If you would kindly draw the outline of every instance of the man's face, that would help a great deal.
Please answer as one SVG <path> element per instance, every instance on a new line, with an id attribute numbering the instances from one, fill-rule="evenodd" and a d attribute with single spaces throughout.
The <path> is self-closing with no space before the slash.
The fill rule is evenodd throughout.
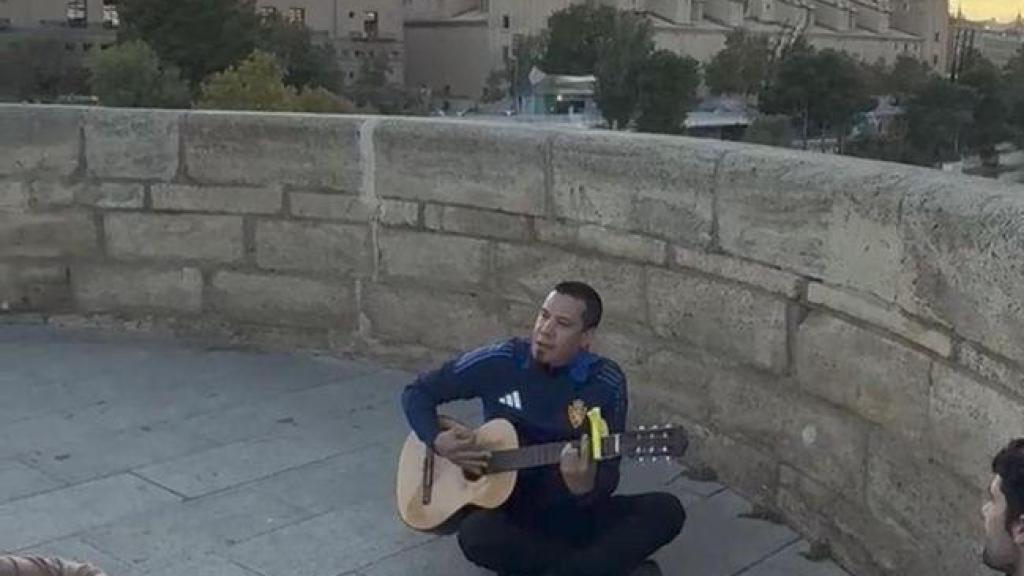
<path id="1" fill-rule="evenodd" d="M 982 513 L 984 520 L 984 540 L 983 561 L 986 566 L 1006 574 L 1013 574 L 1020 562 L 1021 548 L 1014 536 L 1024 544 L 1024 527 L 1019 520 L 1011 525 L 1008 532 L 1006 524 L 1006 500 L 1001 488 L 1002 480 L 1000 476 L 996 475 L 990 484 L 988 497 L 982 508 Z"/>
<path id="2" fill-rule="evenodd" d="M 552 291 L 542 305 L 535 322 L 532 335 L 531 352 L 535 361 L 555 368 L 568 364 L 580 350 L 589 348 L 593 335 L 593 330 L 584 330 L 583 323 L 584 302 L 573 297 Z"/>

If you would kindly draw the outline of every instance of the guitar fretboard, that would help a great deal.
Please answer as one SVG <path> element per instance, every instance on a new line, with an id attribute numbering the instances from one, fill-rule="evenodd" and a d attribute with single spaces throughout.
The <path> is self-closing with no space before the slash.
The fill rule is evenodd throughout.
<path id="1" fill-rule="evenodd" d="M 561 453 L 567 442 L 559 442 L 528 446 L 516 449 L 492 452 L 488 467 L 488 473 L 496 473 L 555 464 L 560 461 Z M 618 434 L 612 434 L 602 439 L 602 460 L 617 457 Z M 579 441 L 571 441 L 574 446 L 579 447 Z"/>

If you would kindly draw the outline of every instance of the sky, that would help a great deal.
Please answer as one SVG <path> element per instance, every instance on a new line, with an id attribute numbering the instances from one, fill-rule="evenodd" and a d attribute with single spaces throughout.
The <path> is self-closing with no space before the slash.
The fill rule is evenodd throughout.
<path id="1" fill-rule="evenodd" d="M 963 11 L 968 18 L 979 20 L 993 18 L 1003 21 L 1010 21 L 1016 18 L 1018 11 L 1024 10 L 1024 0 L 950 0 L 950 4 L 951 10 L 955 13 L 957 9 L 957 5 L 958 1 L 962 2 Z"/>

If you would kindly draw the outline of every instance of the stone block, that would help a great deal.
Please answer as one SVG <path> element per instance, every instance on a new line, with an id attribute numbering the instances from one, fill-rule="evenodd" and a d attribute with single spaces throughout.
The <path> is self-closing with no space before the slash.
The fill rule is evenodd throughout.
<path id="1" fill-rule="evenodd" d="M 279 213 L 282 208 L 282 191 L 279 187 L 257 188 L 227 187 L 204 187 L 185 185 L 163 184 L 155 184 L 151 187 L 152 209 L 157 210 L 192 212 L 206 212 L 244 214 L 268 214 Z"/>
<path id="2" fill-rule="evenodd" d="M 291 192 L 289 196 L 292 216 L 303 218 L 346 221 L 357 223 L 368 222 L 373 217 L 376 207 L 364 197 L 355 195 L 327 194 L 300 192 Z"/>
<path id="3" fill-rule="evenodd" d="M 260 113 L 252 114 L 225 112 L 189 112 L 183 122 L 185 159 L 188 176 L 203 183 L 246 185 L 264 185 L 283 184 L 311 188 L 323 188 L 353 192 L 359 191 L 363 180 L 360 164 L 359 133 L 363 120 L 352 117 Z"/>
<path id="4" fill-rule="evenodd" d="M 1020 402 L 997 391 L 962 372 L 937 363 L 933 367 L 930 412 L 931 434 L 940 459 L 953 471 L 981 488 L 991 477 L 991 459 L 1010 439 L 1024 436 L 1024 421 L 1021 417 L 1023 408 Z"/>
<path id="5" fill-rule="evenodd" d="M 575 221 L 648 234 L 678 243 L 698 247 L 710 245 L 712 237 L 714 175 L 716 165 L 727 148 L 716 143 L 686 139 L 601 133 L 565 132 L 558 135 L 552 148 L 554 215 Z"/>
<path id="6" fill-rule="evenodd" d="M 383 120 L 375 129 L 376 192 L 381 197 L 458 204 L 513 213 L 537 215 L 545 211 L 545 156 L 548 136 L 546 132 L 523 127 L 503 126 L 498 130 L 494 125 L 435 121 L 395 120 Z"/>
<path id="7" fill-rule="evenodd" d="M 344 329 L 356 326 L 356 303 L 352 283 L 327 282 L 303 278 L 224 272 L 217 272 L 212 279 L 212 292 L 209 301 L 213 308 L 242 321 L 265 324 L 306 325 L 324 325 Z"/>
<path id="8" fill-rule="evenodd" d="M 605 313 L 611 317 L 630 322 L 644 321 L 646 317 L 646 299 L 644 295 L 644 274 L 642 266 L 584 256 L 552 248 L 506 244 L 500 244 L 496 247 L 495 274 L 499 288 L 504 296 L 512 300 L 538 307 L 556 283 L 562 280 L 581 279 L 592 285 L 602 297 Z"/>
<path id="9" fill-rule="evenodd" d="M 792 299 L 797 299 L 800 295 L 802 279 L 797 275 L 764 265 L 726 255 L 715 254 L 678 246 L 674 248 L 674 265 L 749 285 Z"/>
<path id="10" fill-rule="evenodd" d="M 79 108 L 0 104 L 0 134 L 5 135 L 0 144 L 0 174 L 37 174 L 52 178 L 69 176 L 78 170 L 83 109 Z"/>
<path id="11" fill-rule="evenodd" d="M 27 181 L 12 179 L 4 179 L 0 181 L 0 212 L 23 212 L 28 210 L 30 194 L 29 189 L 29 185 Z"/>
<path id="12" fill-rule="evenodd" d="M 66 269 L 63 265 L 41 263 L 33 264 L 21 263 L 16 265 L 0 263 L 0 313 L 15 310 L 33 310 L 56 311 L 67 307 L 70 302 L 70 288 Z"/>
<path id="13" fill-rule="evenodd" d="M 425 208 L 425 221 L 427 229 L 477 236 L 511 240 L 526 241 L 529 237 L 529 220 L 524 216 L 507 214 L 486 210 L 481 210 L 466 208 L 428 204 Z"/>
<path id="14" fill-rule="evenodd" d="M 140 213 L 108 213 L 104 217 L 107 251 L 110 256 L 121 259 L 144 259 L 205 260 L 219 262 L 233 262 L 241 260 L 244 254 L 242 218 L 238 216 L 144 214 Z"/>
<path id="15" fill-rule="evenodd" d="M 655 269 L 649 269 L 648 298 L 652 325 L 657 333 L 664 337 L 683 341 L 779 373 L 787 369 L 786 302 L 782 299 L 735 285 L 700 276 Z"/>
<path id="16" fill-rule="evenodd" d="M 743 442 L 723 434 L 712 434 L 701 443 L 699 457 L 700 461 L 714 470 L 719 481 L 746 497 L 763 506 L 772 504 L 778 483 L 779 465 L 774 455 L 754 443 Z"/>
<path id="17" fill-rule="evenodd" d="M 259 267 L 270 270 L 297 270 L 330 275 L 364 273 L 369 269 L 369 259 L 368 230 L 366 226 L 339 224 L 276 221 L 264 220 L 257 223 L 255 235 L 256 260 Z"/>
<path id="18" fill-rule="evenodd" d="M 384 230 L 380 236 L 381 271 L 385 275 L 451 285 L 478 285 L 484 282 L 487 269 L 488 244 L 485 240 L 432 233 L 394 230 Z"/>
<path id="19" fill-rule="evenodd" d="M 99 178 L 130 178 L 168 181 L 178 172 L 179 126 L 182 116 L 182 112 L 139 109 L 94 108 L 85 113 L 85 146 L 86 166 L 90 175 Z"/>
<path id="20" fill-rule="evenodd" d="M 144 198 L 145 194 L 143 184 L 133 183 L 88 182 L 74 188 L 75 203 L 87 206 L 110 209 L 141 209 L 144 205 Z"/>
<path id="21" fill-rule="evenodd" d="M 908 192 L 903 212 L 905 254 L 902 272 L 904 280 L 897 302 L 906 310 L 951 328 L 960 335 L 1018 363 L 1024 363 L 1024 271 L 1019 265 L 1020 248 L 1024 240 L 1024 229 L 1020 224 L 1024 216 L 1024 200 L 1018 187 L 979 179 L 966 179 L 938 174 L 925 176 Z"/>
<path id="22" fill-rule="evenodd" d="M 87 312 L 120 312 L 128 310 L 147 310 L 186 313 L 198 313 L 201 309 L 203 283 L 200 271 L 196 268 L 160 269 L 130 268 L 107 266 L 80 265 L 72 268 L 72 287 L 77 309 Z"/>
<path id="23" fill-rule="evenodd" d="M 764 373 L 707 358 L 702 368 L 707 384 L 709 403 L 711 411 L 709 422 L 718 430 L 732 437 L 768 446 L 776 446 L 782 441 L 783 425 L 786 416 L 792 409 L 792 404 L 802 400 L 786 387 L 787 382 Z"/>
<path id="24" fill-rule="evenodd" d="M 867 489 L 867 502 L 872 513 L 881 520 L 902 526 L 935 553 L 932 560 L 935 566 L 940 566 L 954 574 L 971 574 L 978 566 L 977 543 L 983 541 L 983 530 L 979 515 L 980 503 L 985 501 L 987 485 L 971 486 L 955 478 L 937 462 L 925 456 L 919 446 L 913 446 L 887 434 L 878 432 L 872 434 L 868 460 Z"/>
<path id="25" fill-rule="evenodd" d="M 508 335 L 499 313 L 480 296 L 472 294 L 459 294 L 398 287 L 381 284 L 372 284 L 364 287 L 361 311 L 369 322 L 370 332 L 373 338 L 391 343 L 411 343 L 454 352 L 473 348 Z"/>
<path id="26" fill-rule="evenodd" d="M 889 430 L 915 440 L 922 440 L 928 431 L 929 370 L 932 362 L 926 355 L 900 343 L 822 312 L 814 312 L 800 325 L 797 332 L 794 357 L 797 379 L 802 389 L 835 404 L 845 407 L 862 417 Z"/>
<path id="27" fill-rule="evenodd" d="M 688 419 L 703 423 L 709 420 L 711 410 L 710 393 L 709 389 L 713 376 L 707 365 L 707 359 L 698 352 L 690 350 L 665 348 L 656 351 L 643 361 L 642 370 L 638 377 L 628 374 L 631 393 L 657 403 L 668 413 L 681 415 Z"/>
<path id="28" fill-rule="evenodd" d="M 786 411 L 781 414 L 782 441 L 777 445 L 777 454 L 787 463 L 827 486 L 831 490 L 845 494 L 848 499 L 857 500 L 863 496 L 868 436 L 868 424 L 852 415 L 809 397 L 800 395 L 794 398 Z"/>
<path id="29" fill-rule="evenodd" d="M 97 233 L 95 224 L 90 214 L 73 211 L 62 211 L 45 213 L 25 214 L 0 212 L 0 256 L 31 257 L 42 257 L 87 256 L 97 253 Z"/>
<path id="30" fill-rule="evenodd" d="M 896 307 L 889 305 L 875 297 L 832 287 L 816 282 L 808 284 L 807 299 L 810 304 L 823 306 L 867 322 L 891 332 L 947 358 L 952 354 L 952 338 L 946 333 L 930 327 L 908 316 Z"/>
<path id="31" fill-rule="evenodd" d="M 902 190 L 918 171 L 896 166 L 880 171 L 875 163 L 841 157 L 811 154 L 764 147 L 733 148 L 723 159 L 717 183 L 720 246 L 731 254 L 816 278 L 825 278 L 832 284 L 851 287 L 892 301 L 896 293 L 902 246 L 899 230 L 899 215 Z"/>
<path id="32" fill-rule="evenodd" d="M 538 239 L 542 242 L 598 252 L 609 256 L 628 259 L 651 264 L 661 264 L 665 263 L 667 246 L 664 241 L 641 235 L 624 232 L 589 224 L 577 225 L 538 219 L 535 223 Z"/>
<path id="33" fill-rule="evenodd" d="M 381 203 L 381 209 L 380 222 L 386 225 L 395 226 L 417 227 L 419 221 L 419 203 L 384 199 Z"/>

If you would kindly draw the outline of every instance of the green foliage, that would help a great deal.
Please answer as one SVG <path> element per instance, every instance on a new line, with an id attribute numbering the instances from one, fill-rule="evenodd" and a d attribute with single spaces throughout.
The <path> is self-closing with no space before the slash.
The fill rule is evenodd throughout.
<path id="1" fill-rule="evenodd" d="M 787 115 L 762 115 L 755 119 L 745 132 L 744 141 L 750 143 L 769 145 L 779 147 L 790 147 L 796 136 L 792 124 L 792 118 Z"/>
<path id="2" fill-rule="evenodd" d="M 52 102 L 65 95 L 84 95 L 89 93 L 89 73 L 79 54 L 67 51 L 62 41 L 51 39 L 37 39 L 33 38 L 12 42 L 0 48 L 0 96 L 23 101 L 33 101 Z"/>
<path id="3" fill-rule="evenodd" d="M 682 133 L 685 129 L 685 120 L 688 112 L 693 108 L 697 98 L 696 94 L 700 83 L 700 71 L 699 64 L 695 59 L 688 57 L 681 57 L 670 51 L 658 50 L 649 56 L 643 64 L 638 77 L 639 100 L 636 124 L 639 131 L 661 133 Z"/>
<path id="4" fill-rule="evenodd" d="M 596 74 L 598 62 L 607 44 L 614 42 L 618 31 L 616 23 L 621 14 L 614 8 L 605 4 L 598 5 L 587 2 L 574 5 L 554 13 L 548 18 L 548 32 L 546 40 L 546 48 L 540 61 L 540 68 L 548 73 L 555 74 L 581 75 Z"/>
<path id="5" fill-rule="evenodd" d="M 896 60 L 889 74 L 885 93 L 895 96 L 902 102 L 918 93 L 935 77 L 935 73 L 926 63 L 911 57 L 901 55 Z"/>
<path id="6" fill-rule="evenodd" d="M 196 87 L 211 73 L 222 71 L 242 60 L 254 50 L 259 24 L 253 0 L 119 0 L 118 9 L 121 20 L 121 40 L 141 39 L 148 43 L 163 61 L 177 67 L 191 86 Z"/>
<path id="7" fill-rule="evenodd" d="M 507 94 L 506 83 L 508 76 L 507 71 L 496 69 L 490 72 L 487 77 L 483 88 L 482 101 L 488 103 L 499 101 Z"/>
<path id="8" fill-rule="evenodd" d="M 379 55 L 373 58 L 367 58 L 362 61 L 358 78 L 347 90 L 347 94 L 355 103 L 358 108 L 383 114 L 421 115 L 426 113 L 426 104 L 418 92 L 408 89 L 403 85 L 390 82 L 388 77 L 391 73 L 391 68 L 385 56 Z"/>
<path id="9" fill-rule="evenodd" d="M 638 82 L 640 73 L 647 59 L 654 49 L 653 34 L 649 23 L 641 17 L 629 12 L 619 11 L 613 21 L 612 33 L 600 49 L 594 74 L 596 78 L 596 86 L 594 98 L 605 119 L 612 128 L 623 129 L 627 127 L 634 115 L 640 95 Z"/>
<path id="10" fill-rule="evenodd" d="M 726 47 L 715 55 L 705 68 L 705 82 L 713 94 L 759 95 L 768 81 L 771 70 L 772 48 L 770 38 L 765 35 L 751 33 L 741 27 L 729 33 L 726 40 Z"/>
<path id="11" fill-rule="evenodd" d="M 284 84 L 297 88 L 312 87 L 322 87 L 332 91 L 340 91 L 343 83 L 343 75 L 338 65 L 336 53 L 331 45 L 314 43 L 309 28 L 301 23 L 286 21 L 277 14 L 264 19 L 260 26 L 256 40 L 256 49 L 275 55 L 284 68 Z"/>
<path id="12" fill-rule="evenodd" d="M 180 77 L 177 70 L 170 66 L 162 67 L 156 54 L 149 46 L 140 41 L 131 41 L 94 54 L 89 63 L 93 79 L 92 84 L 94 93 L 99 99 L 100 104 L 107 106 L 128 107 L 184 108 L 189 106 L 190 96 L 188 86 Z"/>
<path id="13" fill-rule="evenodd" d="M 352 102 L 322 87 L 302 89 L 293 99 L 292 110 L 297 111 L 316 113 L 325 113 L 346 114 L 355 112 L 355 107 Z"/>
<path id="14" fill-rule="evenodd" d="M 975 102 L 975 96 L 969 88 L 935 77 L 927 83 L 921 91 L 909 101 L 907 108 L 907 125 L 908 161 L 923 165 L 933 165 L 942 161 L 959 160 L 967 131 L 972 121 Z"/>

